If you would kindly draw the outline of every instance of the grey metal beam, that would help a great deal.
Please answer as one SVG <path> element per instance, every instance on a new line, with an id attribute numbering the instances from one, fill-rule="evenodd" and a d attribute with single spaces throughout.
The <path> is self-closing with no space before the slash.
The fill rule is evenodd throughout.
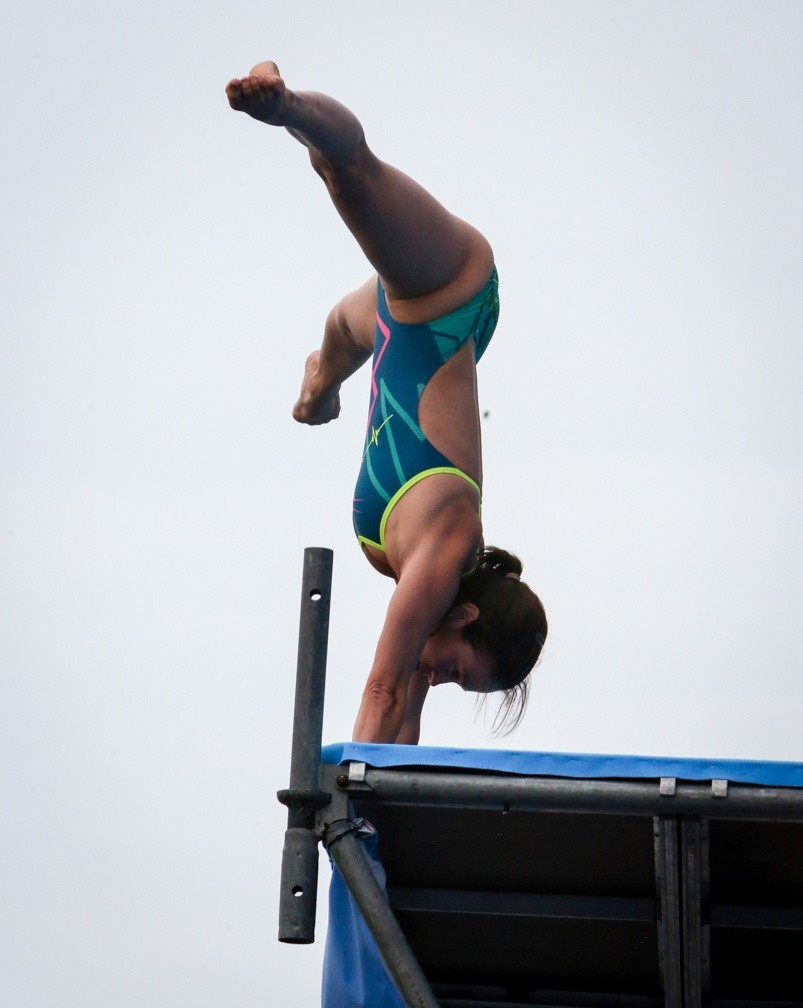
<path id="1" fill-rule="evenodd" d="M 683 995 L 682 988 L 682 970 L 680 924 L 680 892 L 678 856 L 678 825 L 675 817 L 661 816 L 654 819 L 656 888 L 659 901 L 658 940 L 662 981 L 666 1008 L 681 1008 Z"/>
<path id="2" fill-rule="evenodd" d="M 375 941 L 387 968 L 408 1008 L 440 1008 L 391 908 L 384 891 L 376 879 L 350 823 L 336 823 L 328 830 L 324 840 L 330 855 L 340 871 Z"/>
<path id="3" fill-rule="evenodd" d="M 628 922 L 653 922 L 656 918 L 656 901 L 644 898 L 573 895 L 566 895 L 411 887 L 388 887 L 388 898 L 394 912 L 434 912 L 440 914 L 470 914 L 486 916 L 527 917 Z"/>
<path id="4" fill-rule="evenodd" d="M 685 1008 L 702 1008 L 703 990 L 707 989 L 708 961 L 707 933 L 703 929 L 703 905 L 705 884 L 704 880 L 707 876 L 707 846 L 704 829 L 699 819 L 691 818 L 681 820 L 681 871 Z"/>
<path id="5" fill-rule="evenodd" d="M 317 788 L 323 720 L 333 560 L 332 550 L 312 547 L 305 549 L 301 596 L 293 731 L 291 755 L 290 789 L 313 789 Z"/>
<path id="6" fill-rule="evenodd" d="M 646 999 L 641 998 L 617 997 L 613 999 L 600 1000 L 595 996 L 581 993 L 582 1000 L 540 1000 L 524 1003 L 509 1001 L 484 1001 L 444 998 L 439 999 L 440 1008 L 663 1008 L 662 1002 L 658 1002 L 654 998 Z"/>
<path id="7" fill-rule="evenodd" d="M 760 1000 L 752 999 L 748 1000 L 736 999 L 724 999 L 716 998 L 707 1002 L 706 1008 L 800 1008 L 803 1004 L 803 1000 L 788 1001 L 766 1000 Z"/>
<path id="8" fill-rule="evenodd" d="M 663 1003 L 653 998 L 617 997 L 611 999 L 599 1000 L 595 995 L 581 994 L 582 1000 L 540 1000 L 523 1003 L 508 1001 L 482 1001 L 446 998 L 439 1001 L 440 1008 L 663 1008 Z M 751 1008 L 756 1008 L 754 1001 Z"/>
<path id="9" fill-rule="evenodd" d="M 366 768 L 364 783 L 347 783 L 342 766 L 338 779 L 354 798 L 375 798 L 386 803 L 497 809 L 501 811 L 519 810 L 601 812 L 609 814 L 686 815 L 742 819 L 803 820 L 803 789 L 730 784 L 725 797 L 718 796 L 711 782 L 678 782 L 673 794 L 661 793 L 658 781 L 586 780 L 524 777 L 490 774 L 432 772 L 413 769 Z"/>
<path id="10" fill-rule="evenodd" d="M 435 986 L 441 1008 L 664 1008 L 664 999 L 651 996 L 624 994 L 615 994 L 584 991 L 566 991 L 528 990 L 526 1003 L 521 1001 L 522 994 L 511 996 L 503 989 L 491 991 L 483 988 L 471 989 L 471 998 L 465 990 L 459 994 L 451 993 L 454 989 L 453 985 L 441 984 Z"/>
<path id="11" fill-rule="evenodd" d="M 278 793 L 279 800 L 288 807 L 288 819 L 283 852 L 280 888 L 279 941 L 308 944 L 314 941 L 317 894 L 318 840 L 315 831 L 316 810 L 330 801 L 330 795 L 320 790 L 318 784 L 324 701 L 333 556 L 332 551 L 324 548 L 307 548 L 304 554 L 290 779 L 290 788 Z"/>
<path id="12" fill-rule="evenodd" d="M 710 922 L 712 927 L 724 927 L 744 929 L 783 930 L 803 931 L 803 907 L 789 907 L 718 904 L 710 904 Z"/>

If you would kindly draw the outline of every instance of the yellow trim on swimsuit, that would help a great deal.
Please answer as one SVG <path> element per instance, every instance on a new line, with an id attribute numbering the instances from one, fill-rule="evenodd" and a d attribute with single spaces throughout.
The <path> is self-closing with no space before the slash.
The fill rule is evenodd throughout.
<path id="1" fill-rule="evenodd" d="M 481 506 L 481 489 L 477 482 L 461 470 L 454 467 L 435 467 L 420 472 L 407 481 L 399 488 L 385 507 L 380 523 L 380 543 L 359 534 L 358 539 L 361 544 L 371 546 L 386 553 L 385 538 L 385 533 L 388 520 L 392 511 L 403 495 L 413 486 L 428 476 L 439 474 L 453 474 L 461 477 L 471 484 L 477 491 L 480 496 L 480 508 Z"/>

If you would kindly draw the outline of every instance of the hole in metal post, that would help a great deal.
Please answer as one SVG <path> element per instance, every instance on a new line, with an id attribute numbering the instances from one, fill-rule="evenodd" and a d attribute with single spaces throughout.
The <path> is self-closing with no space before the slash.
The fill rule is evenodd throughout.
<path id="1" fill-rule="evenodd" d="M 316 602 L 320 600 L 322 596 L 321 592 L 317 589 L 312 589 L 309 594 L 309 598 L 313 601 Z"/>
<path id="2" fill-rule="evenodd" d="M 293 896 L 297 898 L 303 896 L 304 892 L 303 888 L 299 886 L 294 886 L 292 890 Z"/>

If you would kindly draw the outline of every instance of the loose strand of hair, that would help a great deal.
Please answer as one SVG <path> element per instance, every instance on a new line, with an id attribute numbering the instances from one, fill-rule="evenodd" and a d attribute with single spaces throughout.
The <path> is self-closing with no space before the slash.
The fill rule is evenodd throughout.
<path id="1" fill-rule="evenodd" d="M 492 735 L 500 738 L 507 737 L 517 728 L 523 718 L 527 704 L 529 688 L 529 679 L 525 678 L 518 684 L 505 692 L 492 723 Z"/>

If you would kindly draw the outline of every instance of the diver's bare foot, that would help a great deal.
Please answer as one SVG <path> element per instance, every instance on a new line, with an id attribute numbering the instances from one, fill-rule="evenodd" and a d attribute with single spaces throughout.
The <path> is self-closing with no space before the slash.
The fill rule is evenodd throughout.
<path id="1" fill-rule="evenodd" d="M 288 91 L 275 63 L 271 61 L 264 61 L 254 66 L 247 77 L 230 81 L 226 88 L 226 92 L 230 105 L 233 109 L 245 112 L 257 120 L 273 125 L 285 125 L 287 109 L 292 93 Z"/>
<path id="2" fill-rule="evenodd" d="M 320 351 L 314 351 L 307 359 L 299 398 L 293 409 L 293 416 L 296 421 L 310 425 L 321 425 L 337 418 L 340 412 L 339 387 L 322 391 L 318 370 Z"/>

